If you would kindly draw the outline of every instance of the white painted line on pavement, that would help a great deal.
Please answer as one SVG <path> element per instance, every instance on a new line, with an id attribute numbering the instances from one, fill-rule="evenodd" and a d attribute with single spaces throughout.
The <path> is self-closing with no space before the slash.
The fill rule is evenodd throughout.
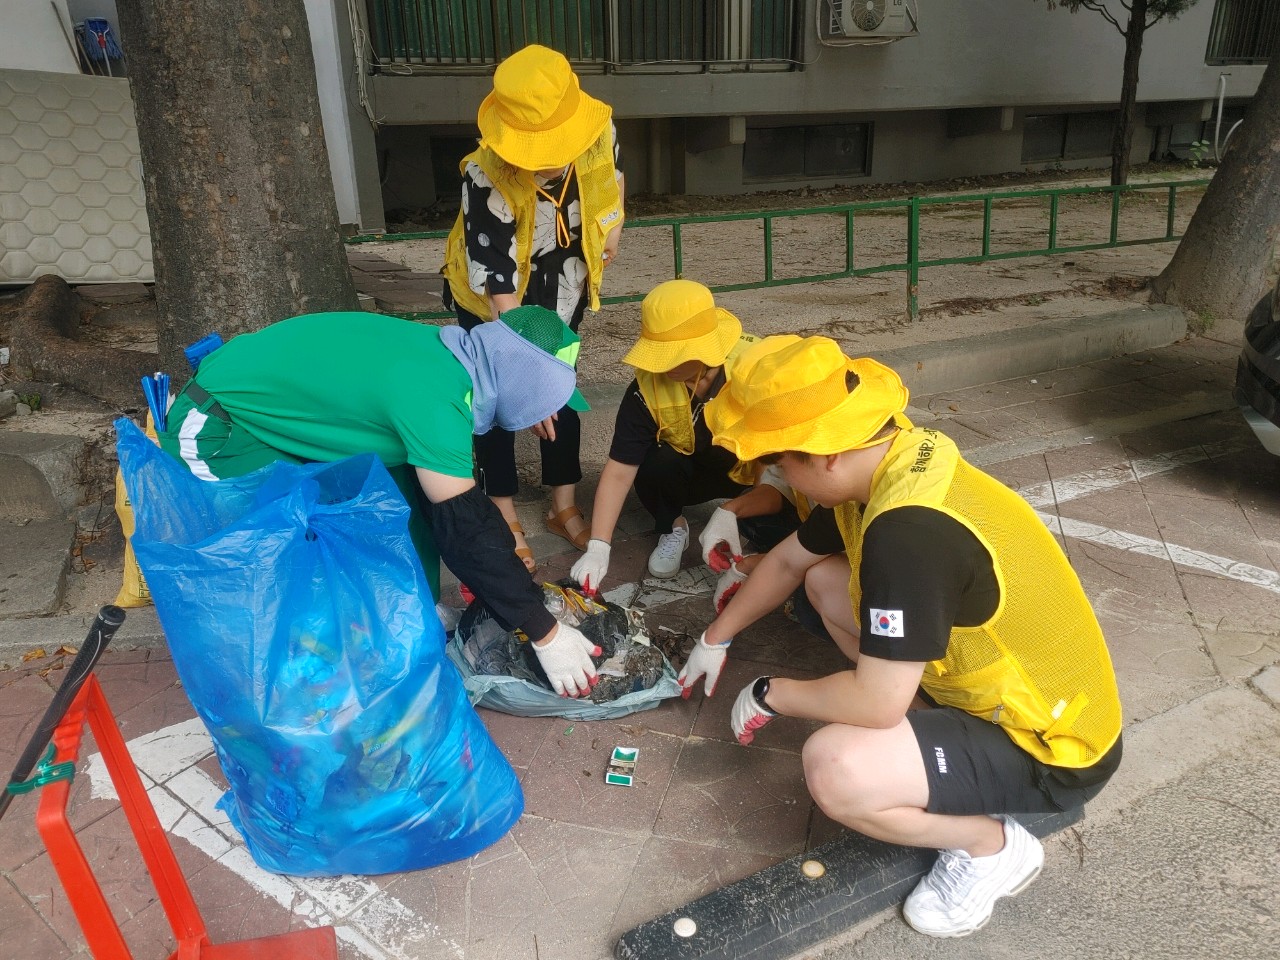
<path id="1" fill-rule="evenodd" d="M 968 462 L 979 467 L 1027 456 L 1103 440 L 1169 423 L 1238 409 L 1236 403 L 1217 394 L 1199 391 L 1189 394 L 1181 401 L 1151 410 L 1129 415 L 1101 419 L 1087 426 L 1064 429 L 1039 437 L 994 442 L 961 452 Z M 945 435 L 946 429 L 941 419 L 937 425 Z"/>
<path id="2" fill-rule="evenodd" d="M 1134 459 L 1126 463 L 1019 488 L 1018 492 L 1034 507 L 1049 507 L 1112 489 L 1121 485 L 1168 472 L 1192 464 L 1220 458 L 1246 449 L 1251 445 L 1241 440 L 1232 439 L 1211 444 L 1194 446 L 1150 457 Z"/>
<path id="3" fill-rule="evenodd" d="M 459 960 L 465 956 L 462 945 L 442 935 L 440 927 L 415 913 L 367 877 L 302 878 L 271 873 L 258 866 L 225 815 L 214 806 L 224 791 L 206 772 L 193 765 L 214 753 L 212 741 L 198 717 L 129 740 L 129 753 L 148 785 L 148 795 L 165 830 L 185 840 L 311 926 L 334 925 L 339 938 L 369 960 L 411 960 L 423 954 L 417 948 L 429 943 L 434 950 L 444 949 Z M 92 796 L 102 798 L 118 797 L 100 754 L 94 754 L 87 760 Z"/>
<path id="4" fill-rule="evenodd" d="M 1178 545 L 1112 529 L 1099 525 L 1038 512 L 1039 516 L 1051 530 L 1064 536 L 1099 544 L 1110 548 L 1169 560 L 1176 564 L 1260 587 L 1274 593 L 1280 594 L 1280 576 L 1277 572 L 1232 559 L 1194 550 Z"/>
<path id="5" fill-rule="evenodd" d="M 1134 459 L 1126 463 L 1027 486 L 1017 491 L 1035 508 L 1049 508 L 1192 464 L 1224 457 L 1248 448 L 1250 443 L 1235 439 L 1189 447 L 1150 457 Z M 1065 537 L 1084 540 L 1127 552 L 1133 552 L 1169 560 L 1175 564 L 1261 587 L 1280 594 L 1280 574 L 1254 565 L 1175 544 L 1038 511 L 1038 515 L 1051 529 Z"/>

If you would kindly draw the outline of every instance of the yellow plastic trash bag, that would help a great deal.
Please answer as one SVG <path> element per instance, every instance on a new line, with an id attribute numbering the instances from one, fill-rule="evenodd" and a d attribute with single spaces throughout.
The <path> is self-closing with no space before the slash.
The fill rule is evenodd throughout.
<path id="1" fill-rule="evenodd" d="M 135 528 L 134 512 L 119 468 L 115 478 L 115 510 L 120 522 L 126 542 L 124 551 L 123 580 L 122 586 L 114 602 L 116 606 L 131 608 L 151 605 L 153 601 L 148 587 L 133 552 L 131 541 Z M 154 442 L 158 442 L 153 419 L 148 412 L 145 433 Z"/>

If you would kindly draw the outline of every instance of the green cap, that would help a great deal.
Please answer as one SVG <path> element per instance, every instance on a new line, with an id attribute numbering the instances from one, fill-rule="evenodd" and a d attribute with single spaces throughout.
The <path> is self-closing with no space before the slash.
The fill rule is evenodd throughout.
<path id="1" fill-rule="evenodd" d="M 500 321 L 531 343 L 575 369 L 581 344 L 580 337 L 553 311 L 537 305 L 524 305 L 504 312 L 499 317 Z M 576 386 L 566 405 L 575 411 L 584 412 L 591 408 Z"/>

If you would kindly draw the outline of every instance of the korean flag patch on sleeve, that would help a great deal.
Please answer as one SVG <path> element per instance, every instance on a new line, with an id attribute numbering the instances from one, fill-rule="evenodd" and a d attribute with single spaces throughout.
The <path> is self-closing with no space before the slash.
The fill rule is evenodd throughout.
<path id="1" fill-rule="evenodd" d="M 870 634 L 893 638 L 904 638 L 904 628 L 902 610 L 886 610 L 871 608 L 869 612 L 870 626 Z"/>

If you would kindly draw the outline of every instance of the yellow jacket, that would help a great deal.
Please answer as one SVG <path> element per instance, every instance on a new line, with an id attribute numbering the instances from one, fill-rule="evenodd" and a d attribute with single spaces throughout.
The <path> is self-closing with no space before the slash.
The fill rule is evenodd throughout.
<path id="1" fill-rule="evenodd" d="M 1047 764 L 1072 768 L 1090 767 L 1116 742 L 1121 730 L 1121 709 L 1114 672 L 1102 632 L 1077 577 L 1051 533 L 1023 498 L 962 460 L 953 441 L 934 430 L 918 428 L 899 432 L 873 478 L 870 504 L 849 503 L 835 510 L 852 569 L 850 591 L 855 611 L 860 607 L 859 569 L 863 532 L 876 516 L 905 505 L 924 506 L 941 511 L 967 526 L 990 555 L 999 589 L 998 609 L 986 623 L 973 627 L 953 627 L 945 656 L 926 665 L 921 687 L 937 701 L 999 724 L 1020 747 Z"/>
<path id="2" fill-rule="evenodd" d="M 587 269 L 587 287 L 590 309 L 599 310 L 599 291 L 603 270 L 604 240 L 608 233 L 623 222 L 623 207 L 616 177 L 611 127 L 574 163 L 579 192 L 579 203 L 582 216 L 581 241 Z M 529 281 L 537 196 L 532 173 L 511 166 L 486 147 L 480 147 L 460 161 L 461 171 L 473 160 L 489 178 L 506 201 L 514 216 L 518 278 L 515 296 L 522 302 Z M 469 284 L 464 219 L 461 210 L 446 242 L 445 262 L 441 269 L 456 303 L 482 319 L 491 318 L 487 291 L 474 291 Z"/>

